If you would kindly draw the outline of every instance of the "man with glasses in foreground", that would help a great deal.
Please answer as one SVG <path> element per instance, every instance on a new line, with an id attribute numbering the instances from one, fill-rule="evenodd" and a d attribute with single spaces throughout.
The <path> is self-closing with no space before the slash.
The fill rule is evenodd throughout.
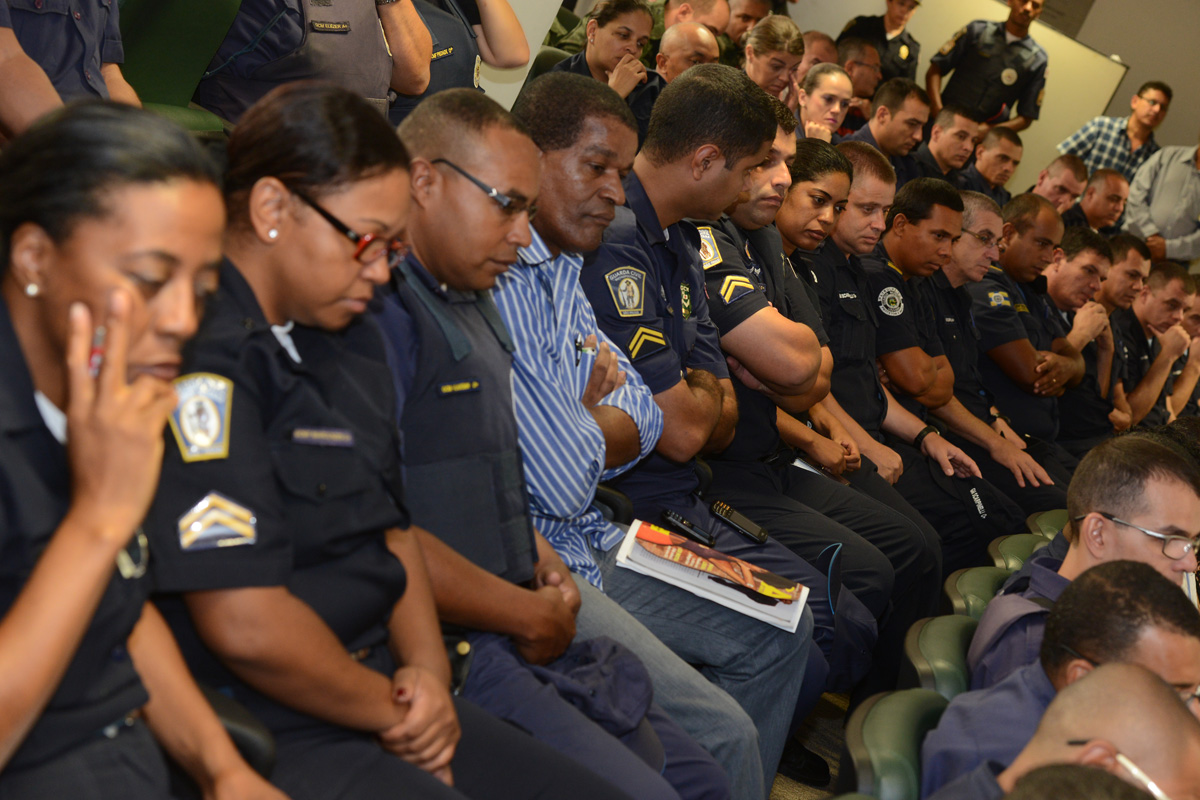
<path id="1" fill-rule="evenodd" d="M 1031 741 L 1006 769 L 987 762 L 937 791 L 929 800 L 998 800 L 1034 770 L 1054 764 L 1071 764 L 1089 768 L 1079 777 L 1087 779 L 1092 770 L 1103 771 L 1145 791 L 1157 800 L 1183 800 L 1200 797 L 1200 725 L 1179 699 L 1179 695 L 1153 673 L 1135 664 L 1104 664 L 1060 692 L 1048 708 Z"/>
<path id="2" fill-rule="evenodd" d="M 1182 584 L 1185 574 L 1197 570 L 1196 536 L 1200 514 L 1200 475 L 1195 464 L 1177 445 L 1151 434 L 1133 434 L 1103 442 L 1088 453 L 1077 468 L 1067 493 L 1067 508 L 1071 520 L 1059 538 L 1069 544 L 1064 557 L 1059 541 L 1032 557 L 1024 570 L 986 608 L 968 654 L 972 689 L 988 688 L 1022 666 L 1036 660 L 1049 612 L 1071 581 L 1096 564 L 1125 559 L 1146 563 L 1177 586 Z"/>
<path id="3" fill-rule="evenodd" d="M 1037 725 L 1056 695 L 1105 664 L 1132 664 L 1148 669 L 1165 682 L 1193 715 L 1200 715 L 1200 613 L 1176 585 L 1147 564 L 1124 560 L 1100 564 L 1079 575 L 1063 592 L 1047 619 L 1039 662 L 1026 665 L 988 689 L 963 693 L 954 698 L 922 746 L 922 798 L 928 798 L 942 787 L 984 765 L 996 773 L 1015 763 L 1024 746 L 1033 739 Z M 1133 705 L 1139 715 L 1144 712 L 1121 684 L 1090 705 L 1087 714 L 1096 726 L 1120 717 L 1123 708 Z M 1168 730 L 1170 736 L 1182 736 L 1174 722 Z M 1190 519 L 1196 519 L 1197 502 L 1194 498 Z M 1071 739 L 1088 735 L 1082 730 L 1071 734 Z M 1081 521 L 1085 528 L 1094 524 L 1089 518 Z M 1128 724 L 1131 733 L 1142 726 Z M 1192 792 L 1182 797 L 1196 797 L 1194 782 Z"/>

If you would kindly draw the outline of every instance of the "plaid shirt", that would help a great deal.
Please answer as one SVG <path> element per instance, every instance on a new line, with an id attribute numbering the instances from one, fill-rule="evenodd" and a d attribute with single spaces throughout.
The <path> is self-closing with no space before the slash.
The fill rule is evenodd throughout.
<path id="1" fill-rule="evenodd" d="M 1072 153 L 1082 158 L 1090 173 L 1100 168 L 1107 168 L 1119 171 L 1131 182 L 1138 167 L 1161 148 L 1152 133 L 1142 147 L 1133 152 L 1127 130 L 1129 117 L 1095 117 L 1057 146 L 1059 153 Z"/>

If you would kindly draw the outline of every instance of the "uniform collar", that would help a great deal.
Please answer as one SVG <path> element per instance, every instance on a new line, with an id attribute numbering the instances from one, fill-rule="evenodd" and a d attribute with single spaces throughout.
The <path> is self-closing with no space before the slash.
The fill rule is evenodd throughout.
<path id="1" fill-rule="evenodd" d="M 4 376 L 0 383 L 0 431 L 15 432 L 30 430 L 46 426 L 36 404 L 32 378 L 15 332 L 7 306 L 4 302 L 0 300 L 0 375 Z"/>
<path id="2" fill-rule="evenodd" d="M 643 185 L 636 173 L 631 171 L 624 182 L 624 188 L 626 195 L 626 206 L 632 210 L 638 223 L 638 227 L 651 245 L 663 244 L 668 241 L 665 231 L 660 227 L 657 213 L 645 190 Z"/>
<path id="3" fill-rule="evenodd" d="M 269 324 L 260 304 L 251 287 L 235 264 L 227 256 L 221 265 L 219 279 L 219 293 L 230 301 L 233 312 L 243 317 L 243 326 L 248 330 L 269 328 Z M 225 304 L 218 304 L 219 308 Z"/>
<path id="4" fill-rule="evenodd" d="M 480 293 L 473 291 L 463 291 L 452 289 L 439 282 L 421 263 L 414 253 L 410 252 L 405 260 L 414 278 L 418 280 L 430 291 L 450 303 L 473 303 L 477 301 Z"/>

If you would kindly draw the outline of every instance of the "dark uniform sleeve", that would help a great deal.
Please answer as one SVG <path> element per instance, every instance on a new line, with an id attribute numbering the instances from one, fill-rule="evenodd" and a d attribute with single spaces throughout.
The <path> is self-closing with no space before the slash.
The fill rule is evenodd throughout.
<path id="1" fill-rule="evenodd" d="M 903 289 L 903 279 L 888 267 L 872 267 L 867 270 L 870 295 L 869 301 L 874 304 L 878 312 L 877 356 L 912 348 L 922 348 L 918 317 L 920 310 L 912 303 L 906 301 Z"/>
<path id="2" fill-rule="evenodd" d="M 703 242 L 715 243 L 718 251 L 702 262 L 707 297 L 711 300 L 709 308 L 712 321 L 722 335 L 730 332 L 747 319 L 770 305 L 766 296 L 759 288 L 759 282 L 746 267 L 743 257 L 734 243 L 720 227 L 697 226 Z"/>
<path id="3" fill-rule="evenodd" d="M 1035 69 L 1016 105 L 1017 115 L 1034 120 L 1038 119 L 1040 115 L 1040 109 L 1044 98 L 1048 61 L 1044 53 L 1040 59 L 1040 63 Z"/>
<path id="4" fill-rule="evenodd" d="M 0 2 L 0 27 L 12 29 L 11 15 L 9 11 L 7 2 Z"/>
<path id="5" fill-rule="evenodd" d="M 124 54 L 119 23 L 118 2 L 112 2 L 109 6 L 108 15 L 101 52 L 101 63 L 123 64 L 124 60 Z"/>
<path id="6" fill-rule="evenodd" d="M 974 22 L 960 29 L 950 40 L 949 39 L 931 59 L 931 64 L 937 65 L 944 76 L 955 69 L 972 45 L 977 34 Z"/>
<path id="7" fill-rule="evenodd" d="M 168 433 L 159 490 L 143 527 L 152 543 L 155 584 L 161 592 L 186 592 L 249 586 L 276 586 L 285 584 L 292 570 L 291 539 L 284 522 L 284 505 L 274 474 L 272 449 L 264 430 L 261 387 L 253 376 L 267 371 L 252 368 L 255 359 L 202 351 L 189 364 L 198 370 L 175 381 L 180 399 Z"/>
<path id="8" fill-rule="evenodd" d="M 480 12 L 476 0 L 454 0 L 459 6 L 469 24 L 473 26 L 482 24 Z"/>
<path id="9" fill-rule="evenodd" d="M 836 43 L 840 44 L 843 40 L 849 37 L 865 37 L 869 36 L 869 26 L 868 21 L 871 17 L 859 15 L 850 20 L 844 28 L 837 38 Z"/>
<path id="10" fill-rule="evenodd" d="M 698 238 L 688 244 L 692 252 L 692 267 L 688 272 L 688 281 L 690 286 L 691 318 L 696 324 L 696 335 L 686 360 L 686 367 L 708 371 L 719 379 L 729 378 L 728 366 L 719 342 L 719 331 L 710 316 L 707 291 L 701 267 L 702 260 L 696 244 Z M 683 222 L 678 225 L 678 230 L 696 236 L 695 232 L 687 230 L 689 223 Z"/>
<path id="11" fill-rule="evenodd" d="M 683 378 L 682 362 L 670 345 L 665 319 L 658 315 L 656 299 L 661 290 L 656 271 L 645 253 L 635 246 L 612 243 L 605 243 L 586 260 L 579 280 L 594 310 L 601 329 L 622 348 L 653 394 L 669 390 Z"/>
<path id="12" fill-rule="evenodd" d="M 984 280 L 967 286 L 972 298 L 972 309 L 976 326 L 980 334 L 979 347 L 985 352 L 1010 342 L 1028 338 L 1028 334 L 1016 308 L 1017 304 L 1023 302 L 1019 296 L 1014 297 L 1007 287 L 985 276 Z"/>

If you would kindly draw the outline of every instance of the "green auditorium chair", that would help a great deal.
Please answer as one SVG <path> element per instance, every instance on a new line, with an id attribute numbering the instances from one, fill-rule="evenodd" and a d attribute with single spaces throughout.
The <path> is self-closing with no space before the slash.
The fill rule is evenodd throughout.
<path id="1" fill-rule="evenodd" d="M 1028 533 L 1023 533 L 999 537 L 990 543 L 988 551 L 994 562 L 995 566 L 1005 569 L 1014 571 L 1019 570 L 1032 554 L 1043 547 L 1048 545 L 1050 540 L 1038 534 Z"/>
<path id="2" fill-rule="evenodd" d="M 970 616 L 977 620 L 981 617 L 986 606 L 999 590 L 1013 571 L 997 567 L 988 566 L 961 569 L 954 572 L 945 580 L 944 593 L 953 614 Z"/>
<path id="3" fill-rule="evenodd" d="M 121 33 L 125 54 L 123 74 L 136 91 L 146 108 L 174 120 L 186 128 L 202 136 L 222 136 L 225 126 L 222 120 L 210 112 L 190 105 L 191 98 L 201 78 L 228 31 L 240 6 L 239 0 L 122 0 L 120 10 Z"/>
<path id="4" fill-rule="evenodd" d="M 948 702 L 940 693 L 926 689 L 907 689 L 879 694 L 867 699 L 851 714 L 846 726 L 846 743 L 837 783 L 837 791 L 855 791 L 883 800 L 918 800 L 920 793 L 920 748 L 925 735 L 936 726 Z"/>
<path id="5" fill-rule="evenodd" d="M 948 700 L 969 689 L 969 671 L 967 665 L 967 654 L 972 637 L 979 623 L 973 617 L 962 615 L 946 615 L 919 620 L 910 627 L 905 639 L 905 657 L 900 667 L 899 688 L 923 688 L 936 691 Z"/>
<path id="6" fill-rule="evenodd" d="M 1054 538 L 1065 526 L 1068 520 L 1066 509 L 1056 509 L 1050 511 L 1034 513 L 1027 518 L 1027 525 L 1029 532 L 1040 535 L 1049 540 Z"/>
<path id="7" fill-rule="evenodd" d="M 535 56 L 525 81 L 525 85 L 549 71 L 560 62 L 570 56 L 567 52 L 554 47 L 543 45 Z"/>

